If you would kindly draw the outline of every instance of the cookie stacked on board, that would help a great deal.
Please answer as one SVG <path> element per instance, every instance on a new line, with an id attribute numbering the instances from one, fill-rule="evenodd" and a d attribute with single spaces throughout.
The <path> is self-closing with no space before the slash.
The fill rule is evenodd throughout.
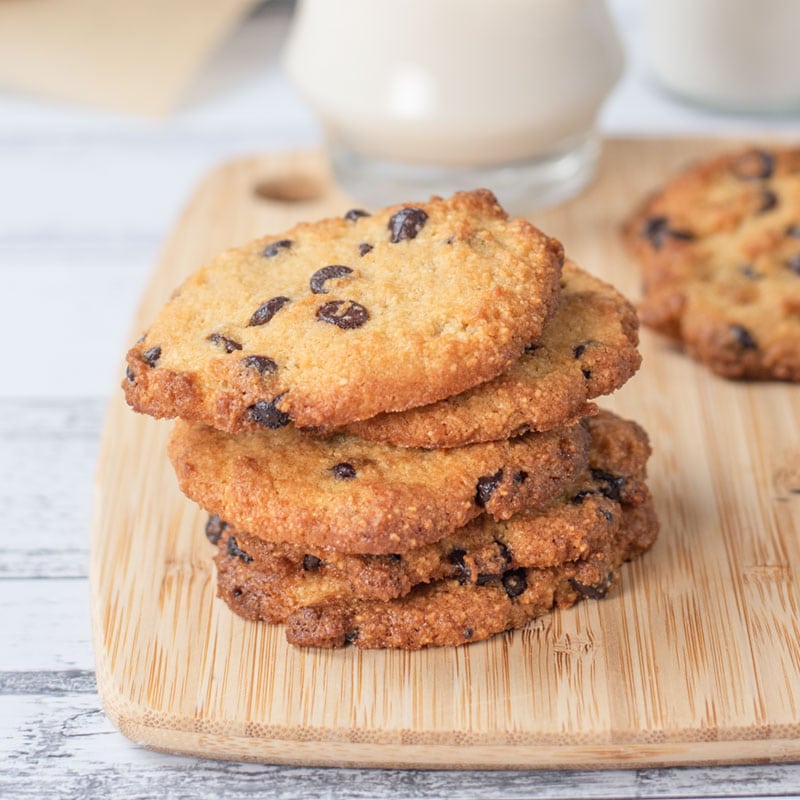
<path id="1" fill-rule="evenodd" d="M 469 643 L 518 626 L 554 608 L 606 595 L 622 563 L 648 549 L 658 529 L 645 478 L 649 442 L 639 426 L 597 409 L 591 399 L 619 388 L 639 367 L 636 312 L 616 291 L 564 259 L 562 245 L 523 220 L 509 219 L 489 191 L 481 190 L 368 214 L 357 209 L 228 251 L 187 279 L 129 354 L 124 390 L 133 408 L 157 417 L 177 417 L 168 451 L 182 490 L 211 514 L 205 533 L 217 547 L 218 594 L 243 617 L 286 624 L 287 639 L 297 645 L 415 648 Z"/>

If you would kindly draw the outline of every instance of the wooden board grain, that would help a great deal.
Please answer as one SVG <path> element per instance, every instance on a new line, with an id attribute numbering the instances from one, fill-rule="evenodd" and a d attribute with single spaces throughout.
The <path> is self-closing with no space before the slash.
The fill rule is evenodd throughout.
<path id="1" fill-rule="evenodd" d="M 536 621 L 523 630 L 458 649 L 399 652 L 298 650 L 286 645 L 281 627 L 241 621 L 216 599 L 212 552 L 203 534 L 204 515 L 180 494 L 164 453 L 169 424 L 133 414 L 118 393 L 109 409 L 97 475 L 90 576 L 98 686 L 106 712 L 123 733 L 149 748 L 270 763 L 441 768 L 503 768 L 661 765 L 798 760 L 800 751 L 800 386 L 725 382 L 683 356 L 662 339 L 643 331 L 641 373 L 604 405 L 642 422 L 652 437 L 651 485 L 662 522 L 662 536 L 649 554 L 624 568 L 621 586 L 602 602 L 587 602 Z M 143 298 L 134 328 L 141 331 L 180 280 L 216 252 L 259 234 L 279 231 L 296 220 L 341 213 L 352 204 L 333 187 L 320 155 L 303 153 L 250 159 L 221 166 L 200 187 L 180 221 Z M 609 141 L 595 183 L 577 201 L 532 218 L 546 231 L 561 238 L 573 259 L 635 298 L 639 276 L 622 249 L 616 229 L 633 201 L 688 160 L 729 147 L 717 141 Z"/>

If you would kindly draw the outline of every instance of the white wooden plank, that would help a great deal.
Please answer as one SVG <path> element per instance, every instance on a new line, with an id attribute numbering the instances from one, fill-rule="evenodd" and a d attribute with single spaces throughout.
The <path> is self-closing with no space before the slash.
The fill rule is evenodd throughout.
<path id="1" fill-rule="evenodd" d="M 67 579 L 0 580 L 0 618 L 2 622 L 0 637 L 0 671 L 61 670 L 67 669 L 94 670 L 94 660 L 91 647 L 88 582 L 84 579 L 72 580 Z"/>
<path id="2" fill-rule="evenodd" d="M 485 772 L 419 772 L 388 770 L 351 770 L 292 768 L 214 761 L 151 753 L 132 744 L 114 730 L 100 710 L 94 694 L 65 695 L 50 693 L 37 695 L 0 695 L 0 796 L 21 799 L 46 797 L 141 800 L 157 797 L 169 800 L 266 796 L 283 800 L 391 797 L 396 800 L 491 798 L 653 798 L 713 796 L 749 797 L 790 795 L 800 783 L 800 765 L 781 765 L 726 768 L 588 772 L 557 771 Z"/>

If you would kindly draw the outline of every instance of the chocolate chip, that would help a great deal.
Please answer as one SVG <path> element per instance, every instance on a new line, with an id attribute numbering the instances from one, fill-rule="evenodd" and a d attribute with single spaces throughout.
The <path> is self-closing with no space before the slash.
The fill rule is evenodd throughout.
<path id="1" fill-rule="evenodd" d="M 502 577 L 502 583 L 507 595 L 510 599 L 514 599 L 523 593 L 527 588 L 527 578 L 525 568 L 518 568 L 518 569 L 506 572 Z"/>
<path id="2" fill-rule="evenodd" d="M 427 213 L 419 208 L 411 207 L 402 209 L 394 214 L 390 219 L 387 226 L 391 233 L 391 243 L 397 243 L 405 239 L 414 239 L 424 226 L 428 218 Z"/>
<path id="3" fill-rule="evenodd" d="M 569 582 L 575 591 L 586 598 L 598 600 L 604 598 L 613 584 L 614 578 L 614 572 L 609 572 L 607 576 L 597 584 L 585 584 L 574 578 L 570 578 Z"/>
<path id="4" fill-rule="evenodd" d="M 738 324 L 730 325 L 730 331 L 735 340 L 737 345 L 743 350 L 754 350 L 758 349 L 757 342 L 750 332 L 744 327 Z"/>
<path id="5" fill-rule="evenodd" d="M 319 320 L 336 326 L 342 329 L 355 329 L 365 324 L 369 318 L 369 314 L 366 308 L 362 305 L 353 301 L 336 300 L 326 303 L 318 309 L 316 315 Z"/>
<path id="6" fill-rule="evenodd" d="M 455 567 L 454 576 L 459 578 L 462 585 L 467 582 L 470 576 L 470 572 L 467 568 L 464 560 L 466 555 L 466 550 L 459 548 L 455 548 L 448 555 L 448 562 Z"/>
<path id="7" fill-rule="evenodd" d="M 342 462 L 332 466 L 332 473 L 337 479 L 344 480 L 350 480 L 356 478 L 357 474 L 356 470 L 350 463 Z"/>
<path id="8" fill-rule="evenodd" d="M 514 483 L 518 484 L 522 484 L 528 477 L 528 473 L 523 470 L 519 470 L 514 473 L 513 478 Z"/>
<path id="9" fill-rule="evenodd" d="M 373 250 L 373 245 L 366 243 L 360 243 L 359 246 L 359 253 L 362 258 L 364 256 Z"/>
<path id="10" fill-rule="evenodd" d="M 240 558 L 243 562 L 248 563 L 252 562 L 253 558 L 247 553 L 238 547 L 236 537 L 232 536 L 229 536 L 227 542 L 227 556 Z"/>
<path id="11" fill-rule="evenodd" d="M 792 238 L 796 238 L 800 239 L 800 224 L 793 224 L 788 226 L 785 232 L 786 235 Z"/>
<path id="12" fill-rule="evenodd" d="M 466 627 L 463 631 L 463 636 L 465 639 L 469 639 L 473 637 L 474 633 L 472 628 L 468 627 Z"/>
<path id="13" fill-rule="evenodd" d="M 216 332 L 211 334 L 207 338 L 208 341 L 217 346 L 221 346 L 225 351 L 227 353 L 231 353 L 237 350 L 242 350 L 242 345 L 238 342 Z"/>
<path id="14" fill-rule="evenodd" d="M 403 557 L 399 554 L 388 554 L 387 559 L 393 563 L 400 563 Z"/>
<path id="15" fill-rule="evenodd" d="M 610 511 L 604 509 L 603 508 L 602 513 L 607 522 L 609 523 L 613 522 L 613 516 Z"/>
<path id="16" fill-rule="evenodd" d="M 779 199 L 774 191 L 764 189 L 762 193 L 761 205 L 756 213 L 761 214 L 773 209 L 778 205 Z"/>
<path id="17" fill-rule="evenodd" d="M 249 320 L 248 326 L 259 326 L 269 322 L 278 311 L 290 301 L 289 297 L 281 296 L 277 296 L 268 300 L 258 307 Z"/>
<path id="18" fill-rule="evenodd" d="M 615 475 L 605 470 L 597 468 L 590 468 L 592 479 L 602 484 L 598 491 L 606 498 L 617 502 L 621 502 L 621 491 L 627 480 L 622 476 Z"/>
<path id="19" fill-rule="evenodd" d="M 289 414 L 278 409 L 277 404 L 284 395 L 279 395 L 271 401 L 260 401 L 247 409 L 247 415 L 249 419 L 264 427 L 271 429 L 276 429 L 289 424 L 290 420 Z"/>
<path id="20" fill-rule="evenodd" d="M 346 212 L 343 218 L 348 221 L 356 221 L 357 219 L 371 216 L 370 213 L 362 209 L 353 208 Z"/>
<path id="21" fill-rule="evenodd" d="M 788 259 L 787 264 L 788 268 L 794 273 L 800 275 L 800 253 L 794 255 Z"/>
<path id="22" fill-rule="evenodd" d="M 344 637 L 344 641 L 349 644 L 354 642 L 358 637 L 359 633 L 358 629 L 356 629 L 346 633 Z"/>
<path id="23" fill-rule="evenodd" d="M 478 586 L 483 586 L 487 584 L 498 580 L 502 578 L 502 575 L 499 573 L 479 573 L 476 578 L 475 584 Z"/>
<path id="24" fill-rule="evenodd" d="M 262 375 L 277 372 L 278 366 L 275 361 L 265 356 L 252 355 L 246 357 L 241 360 L 242 365 L 247 368 L 251 368 L 256 370 Z"/>
<path id="25" fill-rule="evenodd" d="M 591 378 L 592 374 L 591 370 L 587 369 L 581 369 L 583 377 L 587 380 Z"/>
<path id="26" fill-rule="evenodd" d="M 454 243 L 454 236 L 450 235 L 445 241 L 446 244 L 451 245 Z"/>
<path id="27" fill-rule="evenodd" d="M 750 280 L 760 280 L 763 276 L 762 274 L 757 272 L 754 267 L 750 264 L 741 265 L 739 269 L 742 276 Z"/>
<path id="28" fill-rule="evenodd" d="M 656 250 L 660 250 L 665 244 L 667 239 L 671 238 L 686 241 L 692 241 L 695 235 L 689 231 L 674 229 L 670 227 L 668 218 L 665 216 L 654 216 L 646 220 L 643 231 L 643 235 L 648 239 Z"/>
<path id="29" fill-rule="evenodd" d="M 345 276 L 352 273 L 352 269 L 343 265 L 330 265 L 317 270 L 312 276 L 310 280 L 310 287 L 313 294 L 321 294 L 328 293 L 323 284 L 328 280 Z"/>
<path id="30" fill-rule="evenodd" d="M 135 382 L 135 374 L 130 366 L 128 366 L 130 365 L 126 366 L 126 370 L 125 374 L 128 381 L 132 383 Z"/>
<path id="31" fill-rule="evenodd" d="M 262 252 L 263 256 L 268 258 L 277 256 L 281 250 L 291 248 L 293 244 L 292 240 L 284 239 L 269 243 Z"/>
<path id="32" fill-rule="evenodd" d="M 477 482 L 476 488 L 475 503 L 480 507 L 484 507 L 489 500 L 501 481 L 503 476 L 503 470 L 499 469 L 494 475 L 480 477 Z"/>
<path id="33" fill-rule="evenodd" d="M 232 593 L 233 597 L 240 597 L 243 593 L 243 591 L 240 587 L 236 587 L 233 591 Z"/>
<path id="34" fill-rule="evenodd" d="M 228 527 L 228 523 L 222 520 L 219 515 L 210 515 L 205 527 L 205 535 L 212 544 L 217 544 L 225 531 Z"/>
<path id="35" fill-rule="evenodd" d="M 734 165 L 733 170 L 737 177 L 744 180 L 749 180 L 766 179 L 772 176 L 775 164 L 773 156 L 768 152 L 761 150 L 753 150 L 748 152 L 738 159 Z"/>
<path id="36" fill-rule="evenodd" d="M 573 348 L 573 358 L 577 359 L 581 358 L 584 353 L 586 349 L 586 343 L 581 343 Z"/>
<path id="37" fill-rule="evenodd" d="M 162 351 L 160 346 L 156 346 L 142 352 L 142 360 L 150 367 L 155 367 L 158 360 L 160 359 Z"/>
<path id="38" fill-rule="evenodd" d="M 310 554 L 305 554 L 303 561 L 303 569 L 306 571 L 314 571 L 318 569 L 321 565 L 322 561 L 317 557 Z"/>
<path id="39" fill-rule="evenodd" d="M 595 489 L 582 489 L 575 495 L 571 499 L 571 503 L 577 505 L 581 505 L 587 496 L 599 494 L 599 491 Z"/>

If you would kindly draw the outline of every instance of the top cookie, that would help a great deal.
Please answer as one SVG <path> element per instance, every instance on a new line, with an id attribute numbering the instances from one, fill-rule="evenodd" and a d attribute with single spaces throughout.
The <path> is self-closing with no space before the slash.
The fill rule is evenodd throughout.
<path id="1" fill-rule="evenodd" d="M 437 403 L 394 414 L 384 414 L 347 426 L 347 432 L 365 439 L 409 447 L 455 447 L 478 442 L 504 439 L 528 430 L 543 431 L 574 421 L 593 412 L 596 408 L 586 400 L 614 391 L 633 375 L 642 361 L 638 352 L 638 318 L 632 305 L 610 286 L 585 272 L 567 259 L 563 269 L 561 297 L 555 315 L 547 324 L 540 339 L 530 345 L 510 369 L 495 379 Z"/>
<path id="2" fill-rule="evenodd" d="M 763 150 L 751 148 L 694 165 L 647 199 L 625 224 L 623 232 L 627 245 L 639 260 L 644 274 L 644 295 L 640 310 L 643 323 L 684 342 L 688 352 L 719 374 L 731 378 L 771 378 L 800 381 L 800 148 Z"/>
<path id="3" fill-rule="evenodd" d="M 397 205 L 371 215 L 353 210 L 341 218 L 301 224 L 283 234 L 266 237 L 221 255 L 188 279 L 160 313 L 144 338 L 129 351 L 125 392 L 129 403 L 137 410 L 159 417 L 181 417 L 231 432 L 279 427 L 292 421 L 298 426 L 338 426 L 386 411 L 398 411 L 442 399 L 497 376 L 521 355 L 525 346 L 540 336 L 545 321 L 557 304 L 563 252 L 561 245 L 523 220 L 510 220 L 489 191 L 480 190 L 418 205 Z"/>

